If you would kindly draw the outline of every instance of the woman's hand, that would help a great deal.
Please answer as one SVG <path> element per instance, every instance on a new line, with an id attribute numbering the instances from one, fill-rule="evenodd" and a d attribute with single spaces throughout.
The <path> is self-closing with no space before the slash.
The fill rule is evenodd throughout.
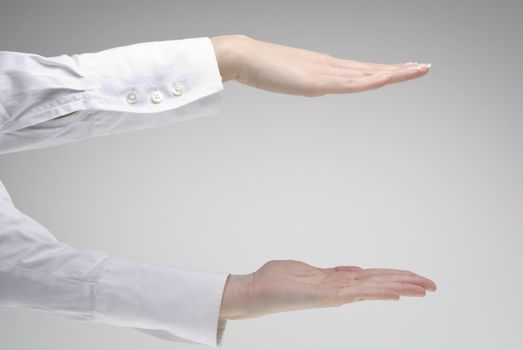
<path id="1" fill-rule="evenodd" d="M 430 64 L 418 64 L 414 62 L 394 64 L 378 64 L 337 58 L 327 54 L 261 41 L 242 35 L 226 35 L 211 38 L 215 51 L 220 71 L 223 81 L 234 80 L 253 87 L 269 91 L 310 97 L 338 93 L 346 93 L 359 92 L 378 88 L 388 84 L 418 78 L 426 74 L 430 68 Z"/>
<path id="2" fill-rule="evenodd" d="M 318 268 L 299 261 L 291 260 L 272 260 L 265 264 L 255 272 L 247 275 L 230 275 L 225 287 L 220 313 L 220 319 L 244 319 L 256 317 L 272 313 L 302 309 L 330 307 L 334 307 L 361 300 L 396 300 L 403 296 L 425 296 L 426 290 L 435 291 L 437 287 L 433 281 L 409 271 L 390 269 L 364 269 L 354 266 L 338 266 L 330 268 Z"/>

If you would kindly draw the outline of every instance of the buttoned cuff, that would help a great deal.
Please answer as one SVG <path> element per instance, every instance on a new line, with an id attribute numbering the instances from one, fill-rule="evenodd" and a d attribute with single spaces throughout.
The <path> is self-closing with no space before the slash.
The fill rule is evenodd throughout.
<path id="1" fill-rule="evenodd" d="M 87 53 L 71 56 L 76 61 L 83 78 L 84 94 L 86 102 L 89 108 L 112 111 L 135 113 L 157 113 L 177 108 L 196 100 L 223 90 L 222 79 L 211 40 L 207 37 L 139 43 L 131 45 L 113 48 L 95 53 Z"/>
<path id="2" fill-rule="evenodd" d="M 192 342 L 215 347 L 220 346 L 223 332 L 225 328 L 225 321 L 219 321 L 219 314 L 224 289 L 229 273 L 196 270 L 162 266 L 112 258 L 108 258 L 103 264 L 100 277 L 96 286 L 94 320 L 114 325 L 142 329 L 148 333 L 166 339 L 182 338 Z"/>

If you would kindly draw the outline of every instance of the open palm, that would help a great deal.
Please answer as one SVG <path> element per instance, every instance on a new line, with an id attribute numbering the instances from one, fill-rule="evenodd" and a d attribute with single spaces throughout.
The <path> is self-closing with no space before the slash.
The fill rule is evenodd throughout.
<path id="1" fill-rule="evenodd" d="M 295 260 L 273 260 L 266 263 L 255 272 L 249 275 L 249 281 L 246 296 L 241 304 L 236 314 L 230 319 L 240 319 L 256 317 L 271 313 L 312 308 L 333 307 L 361 300 L 396 300 L 403 296 L 424 296 L 427 290 L 435 291 L 436 286 L 433 281 L 409 271 L 392 269 L 365 269 L 355 266 L 338 266 L 330 268 L 320 268 Z"/>

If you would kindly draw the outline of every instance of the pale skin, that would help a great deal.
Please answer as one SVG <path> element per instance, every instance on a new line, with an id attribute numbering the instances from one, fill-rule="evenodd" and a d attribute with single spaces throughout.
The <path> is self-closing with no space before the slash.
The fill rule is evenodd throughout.
<path id="1" fill-rule="evenodd" d="M 424 296 L 427 291 L 436 291 L 436 284 L 429 279 L 406 270 L 366 268 L 354 266 L 316 267 L 303 262 L 292 260 L 273 260 L 266 263 L 253 273 L 230 275 L 225 285 L 219 316 L 221 320 L 254 318 L 272 313 L 311 308 L 334 307 L 362 300 L 396 300 L 403 296 Z M 261 41 L 244 35 L 224 35 L 211 38 L 223 82 L 234 81 L 271 92 L 312 97 L 334 94 L 353 93 L 380 88 L 386 85 L 422 77 L 428 73 L 431 64 L 411 62 L 391 64 L 381 64 L 337 58 L 328 54 Z"/>
<path id="2" fill-rule="evenodd" d="M 402 296 L 422 297 L 429 291 L 436 291 L 436 284 L 431 280 L 407 270 L 366 268 L 354 266 L 316 267 L 297 260 L 273 260 L 266 263 L 253 273 L 229 276 L 225 286 L 219 317 L 223 320 L 253 318 L 273 313 L 312 308 L 335 307 L 361 300 L 397 300 Z M 211 38 L 223 82 L 234 81 L 271 92 L 314 97 L 329 94 L 355 93 L 380 88 L 386 85 L 422 77 L 428 73 L 431 64 L 411 62 L 391 64 L 381 64 L 337 58 L 328 54 L 261 41 L 244 35 L 225 35 Z"/>

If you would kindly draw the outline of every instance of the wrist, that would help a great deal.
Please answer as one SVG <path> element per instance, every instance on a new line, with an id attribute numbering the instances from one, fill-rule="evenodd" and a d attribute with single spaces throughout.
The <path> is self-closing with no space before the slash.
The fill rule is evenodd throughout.
<path id="1" fill-rule="evenodd" d="M 235 34 L 233 35 L 223 35 L 210 38 L 213 45 L 222 80 L 224 82 L 231 80 L 235 80 L 239 71 L 241 63 L 241 54 L 242 42 L 248 39 L 247 36 L 240 34 Z"/>
<path id="2" fill-rule="evenodd" d="M 223 320 L 234 319 L 240 319 L 245 317 L 251 294 L 250 290 L 252 285 L 253 274 L 247 274 L 245 275 L 230 275 L 227 280 L 225 286 L 222 298 L 219 317 Z"/>

